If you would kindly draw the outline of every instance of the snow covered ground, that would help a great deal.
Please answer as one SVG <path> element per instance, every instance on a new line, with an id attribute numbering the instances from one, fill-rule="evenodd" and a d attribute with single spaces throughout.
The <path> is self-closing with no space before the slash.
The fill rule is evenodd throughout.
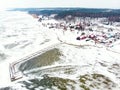
<path id="1" fill-rule="evenodd" d="M 0 42 L 1 40 L 0 47 L 0 70 L 1 68 L 0 81 L 1 81 L 0 85 L 6 85 L 10 82 L 9 69 L 9 63 L 13 63 L 12 62 L 20 59 L 44 48 L 50 45 L 58 43 L 59 42 L 53 38 L 55 34 L 52 34 L 53 37 L 50 36 L 49 33 L 51 31 L 44 33 L 44 29 L 43 31 L 42 28 L 40 28 L 39 24 L 36 19 L 35 19 L 31 16 L 24 12 L 10 12 L 4 11 L 6 12 L 1 12 L 0 17 L 1 15 L 0 24 L 1 22 L 0 31 L 1 35 L 0 36 Z M 53 39 L 51 39 L 52 37 Z"/>
<path id="2" fill-rule="evenodd" d="M 1 40 L 0 47 L 0 86 L 1 88 L 5 86 L 9 90 L 13 89 L 22 90 L 32 89 L 39 90 L 63 90 L 61 89 L 68 90 L 119 90 L 120 88 L 120 50 L 119 46 L 120 44 L 120 40 L 119 40 L 111 45 L 111 47 L 107 47 L 102 44 L 96 44 L 93 42 L 80 41 L 76 40 L 77 35 L 78 36 L 77 32 L 65 31 L 65 32 L 61 29 L 50 29 L 47 27 L 42 26 L 43 21 L 42 23 L 38 22 L 38 19 L 36 19 L 24 12 L 9 12 L 5 11 L 0 13 L 0 42 Z M 50 46 L 54 46 L 55 44 L 54 48 L 58 49 L 60 53 L 59 60 L 55 60 L 48 63 L 42 66 L 36 67 L 38 68 L 33 68 L 29 70 L 25 69 L 21 72 L 24 74 L 24 78 L 21 79 L 17 81 L 13 82 L 10 81 L 9 70 L 9 64 L 17 61 L 20 59 L 30 55 L 34 53 Z M 26 61 L 22 66 L 27 67 L 27 63 L 29 63 L 33 61 L 29 59 L 29 62 Z M 53 22 L 57 23 L 57 21 L 53 20 L 47 20 L 43 23 Z M 44 64 L 42 61 L 39 62 Z M 48 61 L 45 58 L 46 62 Z M 49 52 L 49 47 L 48 50 Z"/>

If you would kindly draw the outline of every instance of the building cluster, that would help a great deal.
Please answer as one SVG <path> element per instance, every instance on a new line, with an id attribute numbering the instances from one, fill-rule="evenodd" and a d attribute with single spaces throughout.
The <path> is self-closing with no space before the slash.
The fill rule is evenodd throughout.
<path id="1" fill-rule="evenodd" d="M 94 19 L 80 20 L 80 19 L 75 22 L 76 21 L 72 22 L 71 21 L 66 23 L 67 22 L 63 20 L 59 21 L 54 21 L 49 22 L 49 20 L 44 23 L 45 22 L 40 19 L 39 20 L 42 24 L 42 26 L 47 27 L 50 29 L 63 30 L 63 32 L 68 31 L 68 30 L 72 32 L 77 32 L 77 35 L 75 40 L 80 40 L 78 41 L 85 40 L 86 42 L 91 41 L 95 43 L 95 44 L 100 43 L 98 44 L 103 44 L 107 46 L 108 46 L 120 39 L 120 29 L 116 28 L 114 28 L 118 26 L 110 27 L 113 25 L 107 24 L 107 25 L 103 23 L 103 22 L 102 18 L 98 19 Z"/>

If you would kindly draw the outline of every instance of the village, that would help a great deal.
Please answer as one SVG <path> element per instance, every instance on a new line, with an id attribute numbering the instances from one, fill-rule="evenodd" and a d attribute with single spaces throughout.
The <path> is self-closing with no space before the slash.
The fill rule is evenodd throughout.
<path id="1" fill-rule="evenodd" d="M 69 31 L 77 36 L 76 37 L 74 40 L 87 42 L 91 42 L 95 44 L 99 44 L 103 45 L 107 47 L 112 47 L 114 43 L 115 42 L 119 40 L 120 40 L 120 23 L 118 22 L 112 22 L 108 21 L 108 18 L 95 18 L 85 17 L 87 18 L 79 17 L 74 17 L 74 18 L 71 16 L 70 15 L 68 16 L 64 19 L 59 20 L 55 20 L 54 17 L 56 15 L 47 16 L 49 17 L 45 16 L 42 16 L 32 15 L 33 17 L 38 19 L 38 20 L 44 28 L 45 27 L 46 27 L 50 29 L 51 31 L 51 29 L 56 30 L 62 30 L 64 36 L 66 32 Z"/>

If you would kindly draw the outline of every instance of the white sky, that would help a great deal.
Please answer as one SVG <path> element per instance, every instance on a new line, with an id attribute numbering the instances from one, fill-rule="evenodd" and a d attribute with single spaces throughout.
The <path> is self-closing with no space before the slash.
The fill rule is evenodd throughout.
<path id="1" fill-rule="evenodd" d="M 0 0 L 0 9 L 9 8 L 23 8 L 38 7 L 79 7 L 94 8 L 115 8 L 120 9 L 120 0 Z"/>

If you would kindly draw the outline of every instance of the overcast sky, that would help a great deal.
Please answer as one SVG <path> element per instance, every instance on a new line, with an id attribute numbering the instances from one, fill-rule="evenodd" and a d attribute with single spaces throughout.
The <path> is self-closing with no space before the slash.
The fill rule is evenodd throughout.
<path id="1" fill-rule="evenodd" d="M 0 9 L 7 8 L 25 8 L 36 7 L 40 8 L 38 7 L 77 7 L 92 8 L 115 8 L 120 9 L 120 0 L 0 0 Z"/>

